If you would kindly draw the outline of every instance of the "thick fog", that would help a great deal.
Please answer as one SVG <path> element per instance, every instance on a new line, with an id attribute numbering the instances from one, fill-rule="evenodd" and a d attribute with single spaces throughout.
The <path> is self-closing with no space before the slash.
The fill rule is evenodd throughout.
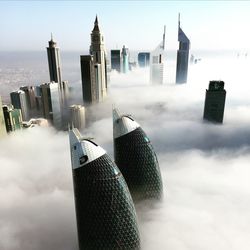
<path id="1" fill-rule="evenodd" d="M 164 249 L 175 250 L 211 250 L 240 250 L 248 249 L 250 244 L 250 170 L 249 166 L 250 158 L 250 79 L 249 73 L 250 60 L 233 55 L 225 57 L 203 58 L 197 65 L 190 65 L 188 83 L 183 85 L 174 85 L 175 69 L 174 61 L 167 62 L 165 66 L 165 84 L 161 86 L 149 84 L 149 69 L 137 69 L 125 75 L 112 72 L 108 98 L 105 102 L 92 106 L 88 113 L 92 121 L 82 133 L 86 136 L 93 137 L 95 142 L 102 146 L 113 157 L 111 105 L 117 106 L 121 113 L 131 114 L 147 133 L 157 153 L 164 183 L 164 201 L 155 204 L 141 203 L 136 205 L 142 241 L 142 250 L 160 250 Z M 62 250 L 77 249 L 77 237 L 68 136 L 66 132 L 57 132 L 52 128 L 41 128 L 37 127 L 12 134 L 0 141 L 0 160 L 1 164 L 0 187 L 0 250 L 41 250 L 45 249 Z M 207 123 L 202 121 L 205 95 L 205 90 L 208 86 L 209 80 L 224 80 L 227 93 L 223 126 Z"/>

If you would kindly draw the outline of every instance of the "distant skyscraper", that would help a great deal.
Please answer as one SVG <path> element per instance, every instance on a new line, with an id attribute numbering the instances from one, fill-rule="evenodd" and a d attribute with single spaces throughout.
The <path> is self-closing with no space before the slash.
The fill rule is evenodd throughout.
<path id="1" fill-rule="evenodd" d="M 140 52 L 138 55 L 138 63 L 140 67 L 145 67 L 149 66 L 150 60 L 150 53 L 148 52 Z"/>
<path id="2" fill-rule="evenodd" d="M 111 69 L 114 70 L 118 71 L 119 73 L 121 70 L 121 54 L 120 50 L 111 50 Z"/>
<path id="3" fill-rule="evenodd" d="M 34 117 L 37 115 L 36 108 L 36 104 L 35 91 L 35 87 L 33 86 L 24 86 L 20 87 L 20 90 L 24 91 L 25 93 L 28 109 L 29 118 Z"/>
<path id="4" fill-rule="evenodd" d="M 122 71 L 123 73 L 127 73 L 129 70 L 129 55 L 128 48 L 125 48 L 125 46 L 123 46 L 121 54 L 122 54 Z"/>
<path id="5" fill-rule="evenodd" d="M 16 130 L 22 129 L 22 116 L 21 109 L 14 109 L 13 105 L 7 106 L 8 105 L 3 105 L 3 112 L 5 121 L 6 129 L 6 130 L 8 133 Z"/>
<path id="6" fill-rule="evenodd" d="M 0 138 L 5 135 L 6 135 L 6 128 L 4 116 L 3 111 L 1 96 L 0 97 Z"/>
<path id="7" fill-rule="evenodd" d="M 91 249 L 131 249 L 135 250 L 140 249 L 140 241 L 136 216 L 134 205 L 126 183 L 119 169 L 102 148 L 93 142 L 87 139 L 83 139 L 78 130 L 74 129 L 69 131 L 70 146 L 73 177 L 75 201 L 78 235 L 79 246 L 80 250 Z"/>
<path id="8" fill-rule="evenodd" d="M 61 72 L 61 66 L 59 50 L 56 43 L 53 39 L 52 34 L 51 36 L 51 40 L 47 43 L 49 43 L 49 47 L 47 47 L 48 64 L 49 66 L 50 79 L 51 83 L 53 81 L 59 83 L 63 82 L 62 81 Z"/>
<path id="9" fill-rule="evenodd" d="M 69 107 L 70 113 L 70 124 L 73 124 L 74 127 L 80 130 L 83 130 L 85 127 L 85 108 L 83 106 L 79 105 L 73 105 Z"/>
<path id="10" fill-rule="evenodd" d="M 176 83 L 186 83 L 187 81 L 188 68 L 189 56 L 190 41 L 180 27 L 180 16 L 179 14 L 178 27 L 178 34 L 179 48 L 177 52 L 177 59 L 176 78 Z"/>
<path id="11" fill-rule="evenodd" d="M 28 105 L 25 92 L 21 90 L 19 90 L 10 93 L 11 102 L 15 109 L 21 109 L 22 113 L 22 118 L 24 121 L 28 121 L 29 119 L 29 112 Z"/>
<path id="12" fill-rule="evenodd" d="M 45 118 L 50 121 L 51 121 L 55 128 L 60 129 L 62 128 L 62 124 L 61 109 L 59 92 L 58 83 L 52 82 L 48 83 L 45 83 L 41 85 L 40 84 L 43 109 L 43 113 L 44 117 Z"/>
<path id="13" fill-rule="evenodd" d="M 135 200 L 148 199 L 154 198 L 159 199 L 162 195 L 162 180 L 158 161 L 155 152 L 149 139 L 138 123 L 130 116 L 124 115 L 120 116 L 115 108 L 113 111 L 113 125 L 114 147 L 114 154 L 115 162 L 121 171 L 128 185 L 130 192 Z"/>
<path id="14" fill-rule="evenodd" d="M 163 82 L 164 62 L 163 64 L 164 58 L 165 40 L 165 27 L 164 25 L 164 30 L 163 39 L 162 41 L 152 53 L 151 51 L 150 58 L 151 62 L 150 63 L 150 82 L 154 84 L 162 84 Z"/>
<path id="15" fill-rule="evenodd" d="M 206 120 L 213 122 L 219 123 L 223 123 L 224 109 L 225 106 L 226 92 L 224 88 L 224 82 L 222 81 L 210 81 L 208 90 L 206 90 L 206 96 L 204 110 L 204 114 L 203 118 Z"/>

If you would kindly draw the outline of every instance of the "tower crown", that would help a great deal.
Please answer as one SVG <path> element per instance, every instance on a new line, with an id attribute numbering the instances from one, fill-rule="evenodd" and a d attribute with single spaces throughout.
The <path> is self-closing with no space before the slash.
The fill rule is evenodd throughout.
<path id="1" fill-rule="evenodd" d="M 98 18 L 96 14 L 96 18 L 94 23 L 94 27 L 92 32 L 100 32 L 98 21 Z"/>

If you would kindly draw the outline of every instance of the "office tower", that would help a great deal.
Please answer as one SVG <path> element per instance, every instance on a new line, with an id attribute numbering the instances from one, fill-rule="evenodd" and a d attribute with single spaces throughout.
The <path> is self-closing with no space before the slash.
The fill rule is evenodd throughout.
<path id="1" fill-rule="evenodd" d="M 210 81 L 209 84 L 209 88 L 206 92 L 206 96 L 204 110 L 204 114 L 203 118 L 206 120 L 217 123 L 223 123 L 224 109 L 225 106 L 226 92 L 224 88 L 224 82 L 222 81 Z"/>
<path id="2" fill-rule="evenodd" d="M 125 48 L 125 46 L 123 46 L 121 54 L 122 54 L 122 71 L 123 73 L 127 73 L 129 70 L 129 55 L 128 48 Z"/>
<path id="3" fill-rule="evenodd" d="M 178 28 L 178 34 L 179 48 L 177 52 L 177 57 L 176 76 L 176 83 L 186 83 L 187 81 L 188 68 L 189 56 L 190 41 L 180 27 L 180 15 L 179 13 Z"/>
<path id="4" fill-rule="evenodd" d="M 35 87 L 33 86 L 23 86 L 19 88 L 21 89 L 20 90 L 24 91 L 26 98 L 28 108 L 29 118 L 34 117 L 35 117 L 37 113 L 36 110 L 36 104 L 35 91 Z"/>
<path id="5" fill-rule="evenodd" d="M 103 100 L 106 96 L 107 90 L 107 78 L 106 59 L 106 55 L 104 43 L 104 38 L 100 31 L 97 16 L 96 17 L 94 27 L 91 34 L 91 40 L 90 53 L 93 57 L 93 60 L 94 64 L 100 64 L 100 71 L 99 80 L 101 84 L 102 85 L 98 86 L 100 89 L 101 95 L 98 101 L 99 101 Z"/>
<path id="6" fill-rule="evenodd" d="M 80 250 L 91 249 L 140 249 L 140 240 L 135 210 L 133 202 L 126 183 L 119 169 L 112 160 L 101 147 L 88 139 L 82 139 L 81 133 L 74 127 L 69 133 L 72 166 L 74 189 L 76 213 L 79 245 Z"/>
<path id="7" fill-rule="evenodd" d="M 51 82 L 53 81 L 59 83 L 63 82 L 62 81 L 61 72 L 61 66 L 59 50 L 56 43 L 53 39 L 52 34 L 51 35 L 51 40 L 47 43 L 49 43 L 49 47 L 47 47 L 47 53 L 49 69 L 50 76 L 50 80 Z"/>
<path id="8" fill-rule="evenodd" d="M 22 114 L 21 109 L 14 109 L 13 105 L 8 105 L 10 106 L 4 105 L 3 106 L 3 111 L 5 122 L 6 130 L 8 133 L 17 130 L 22 129 Z"/>
<path id="9" fill-rule="evenodd" d="M 162 41 L 150 55 L 150 82 L 154 84 L 163 84 L 163 80 L 164 62 L 163 64 L 164 58 L 165 40 L 165 27 L 164 25 L 164 30 L 163 39 Z"/>
<path id="10" fill-rule="evenodd" d="M 145 67 L 149 66 L 150 60 L 150 53 L 148 52 L 141 52 L 139 53 L 138 54 L 138 63 L 140 67 Z"/>
<path id="11" fill-rule="evenodd" d="M 81 105 L 72 105 L 69 107 L 70 123 L 71 124 L 73 124 L 73 127 L 78 128 L 76 129 L 81 130 L 85 128 L 85 108 Z"/>
<path id="12" fill-rule="evenodd" d="M 114 108 L 113 113 L 113 126 L 114 148 L 114 154 L 115 162 L 122 173 L 128 185 L 130 191 L 134 200 L 149 199 L 160 199 L 163 191 L 162 180 L 158 161 L 155 152 L 149 139 L 138 123 L 130 116 L 124 115 L 119 115 L 118 111 Z"/>
<path id="13" fill-rule="evenodd" d="M 59 84 L 59 89 L 61 104 L 62 108 L 64 108 L 68 107 L 69 92 L 68 81 L 62 81 L 62 82 L 57 84 Z"/>
<path id="14" fill-rule="evenodd" d="M 111 50 L 111 69 L 113 70 L 117 70 L 115 71 L 120 72 L 121 70 L 121 59 L 120 52 L 121 54 L 120 50 Z"/>
<path id="15" fill-rule="evenodd" d="M 60 129 L 62 128 L 62 124 L 61 109 L 59 92 L 58 83 L 52 82 L 48 83 L 45 83 L 41 85 L 40 84 L 41 92 L 41 97 L 43 109 L 43 116 L 52 123 L 55 128 Z"/>
<path id="16" fill-rule="evenodd" d="M 10 94 L 11 102 L 15 109 L 21 109 L 22 113 L 22 120 L 27 121 L 29 120 L 29 113 L 27 101 L 26 96 L 24 91 L 20 90 L 9 93 Z"/>
<path id="17" fill-rule="evenodd" d="M 41 87 L 39 86 L 35 86 L 35 93 L 36 109 L 36 115 L 39 117 L 43 117 L 44 113 L 43 114 L 43 109 L 42 94 Z"/>
<path id="18" fill-rule="evenodd" d="M 4 136 L 5 134 L 6 136 L 6 128 L 4 116 L 3 111 L 1 96 L 0 97 L 0 138 Z"/>

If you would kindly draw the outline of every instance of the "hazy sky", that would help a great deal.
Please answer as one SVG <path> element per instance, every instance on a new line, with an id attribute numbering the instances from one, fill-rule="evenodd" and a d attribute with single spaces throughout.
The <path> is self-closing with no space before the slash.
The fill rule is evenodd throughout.
<path id="1" fill-rule="evenodd" d="M 43 50 L 47 43 L 50 37 L 50 32 L 53 32 L 55 39 L 62 50 L 88 50 L 90 41 L 90 34 L 96 14 L 98 14 L 100 25 L 105 37 L 106 47 L 108 49 L 120 47 L 124 44 L 128 46 L 131 50 L 146 49 L 152 49 L 158 44 L 162 37 L 164 23 L 166 26 L 167 49 L 175 49 L 177 46 L 177 24 L 178 12 L 181 12 L 182 27 L 191 41 L 192 49 L 225 49 L 248 50 L 250 42 L 250 36 L 248 31 L 250 20 L 250 1 L 0 1 L 0 7 L 1 24 L 0 33 L 0 51 L 11 50 Z"/>

